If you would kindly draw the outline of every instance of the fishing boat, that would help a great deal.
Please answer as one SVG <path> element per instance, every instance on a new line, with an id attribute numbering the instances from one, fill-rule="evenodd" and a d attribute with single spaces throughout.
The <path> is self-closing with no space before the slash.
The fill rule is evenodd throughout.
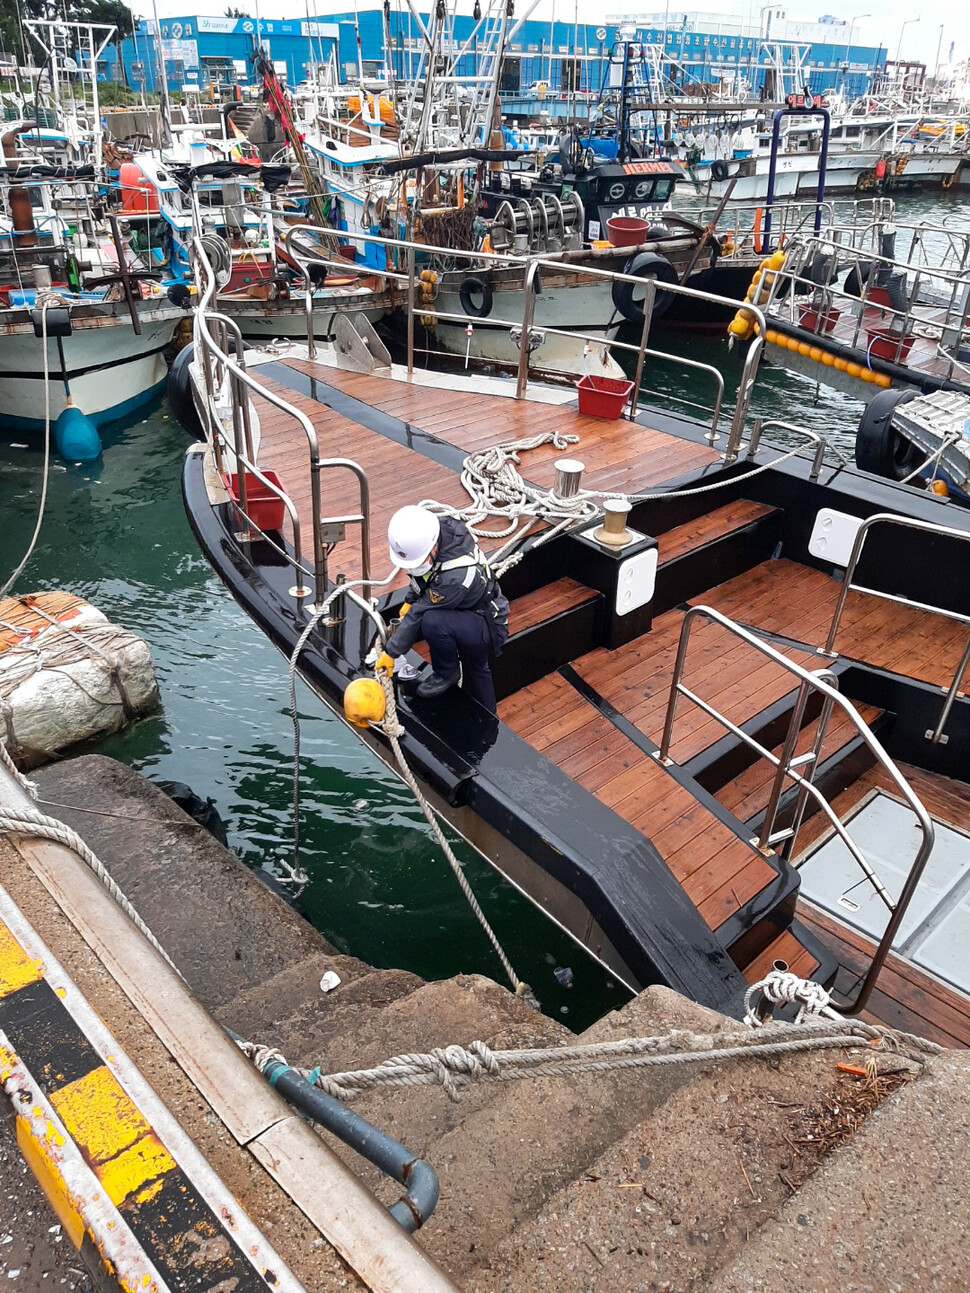
<path id="1" fill-rule="evenodd" d="M 707 420 L 639 400 L 636 386 L 611 409 L 532 381 L 526 351 L 516 381 L 345 361 L 339 350 L 250 352 L 237 363 L 221 351 L 206 319 L 215 284 L 207 272 L 196 317 L 195 401 L 211 436 L 187 451 L 182 479 L 187 512 L 200 546 L 220 578 L 326 705 L 341 715 L 347 685 L 373 673 L 369 662 L 406 596 L 405 578 L 387 563 L 386 522 L 402 503 L 426 500 L 469 516 L 485 552 L 508 559 L 501 583 L 511 602 L 510 639 L 493 668 L 497 716 L 459 690 L 423 700 L 406 681 L 395 681 L 394 739 L 427 802 L 496 868 L 632 991 L 659 982 L 733 1015 L 748 985 L 779 964 L 830 991 L 835 1008 L 945 1039 L 970 1010 L 962 925 L 969 872 L 965 844 L 970 794 L 963 754 L 970 712 L 960 686 L 970 657 L 966 571 L 970 518 L 935 496 L 825 459 L 817 436 L 788 427 L 796 448 L 770 446 L 771 425 L 751 425 L 749 412 L 764 335 L 749 349 L 736 403 L 728 409 L 715 397 Z M 386 723 L 378 708 L 354 731 L 384 762 L 397 767 Z M 489 462 L 520 473 L 501 500 Z M 240 403 L 227 403 L 226 368 Z"/>

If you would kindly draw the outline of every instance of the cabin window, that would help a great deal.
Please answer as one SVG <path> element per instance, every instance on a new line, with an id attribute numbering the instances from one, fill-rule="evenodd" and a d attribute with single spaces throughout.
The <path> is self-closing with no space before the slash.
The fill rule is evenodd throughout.
<path id="1" fill-rule="evenodd" d="M 500 88 L 501 93 L 518 94 L 521 89 L 521 60 L 514 58 L 505 58 L 501 75 Z"/>

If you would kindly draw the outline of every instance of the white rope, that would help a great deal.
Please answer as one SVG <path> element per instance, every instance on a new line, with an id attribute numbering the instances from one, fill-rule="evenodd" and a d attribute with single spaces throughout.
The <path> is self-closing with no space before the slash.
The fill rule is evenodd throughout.
<path id="1" fill-rule="evenodd" d="M 430 499 L 421 500 L 420 505 L 428 510 L 461 519 L 478 539 L 512 538 L 489 559 L 495 575 L 500 576 L 522 559 L 522 553 L 514 553 L 503 562 L 505 552 L 516 545 L 538 521 L 556 522 L 553 527 L 539 536 L 533 547 L 546 543 L 572 525 L 591 524 L 599 514 L 601 502 L 605 500 L 622 500 L 630 503 L 697 496 L 748 480 L 801 453 L 802 447 L 796 447 L 740 475 L 674 491 L 661 489 L 632 494 L 615 491 L 580 490 L 569 498 L 562 498 L 552 490 L 529 485 L 518 470 L 521 453 L 549 443 L 561 451 L 580 441 L 577 435 L 555 432 L 504 443 L 470 454 L 464 459 L 460 480 L 471 502 L 462 509 Z M 502 528 L 482 528 L 488 517 L 504 518 L 508 523 Z"/>
<path id="2" fill-rule="evenodd" d="M 818 1018 L 837 1020 L 843 1018 L 831 1006 L 831 996 L 819 983 L 804 979 L 790 971 L 771 970 L 765 978 L 750 986 L 746 992 L 743 1001 L 745 1024 L 753 1028 L 761 1028 L 765 1022 L 756 1014 L 753 1004 L 760 994 L 773 1006 L 796 1005 L 800 1007 L 795 1022 L 800 1024 L 807 1019 Z"/>
<path id="3" fill-rule="evenodd" d="M 60 844 L 77 854 L 97 878 L 121 910 L 176 973 L 180 973 L 164 949 L 97 856 L 77 833 L 60 821 L 32 808 L 12 809 L 3 805 L 0 809 L 0 829 L 17 835 L 46 839 Z M 0 739 L 0 760 L 22 788 L 36 798 L 36 786 L 17 769 L 2 739 Z"/>
<path id="4" fill-rule="evenodd" d="M 0 598 L 4 597 L 24 570 L 32 555 L 39 537 L 45 513 L 49 478 L 51 417 L 47 325 L 47 310 L 55 301 L 48 299 L 41 304 L 41 321 L 43 360 L 43 376 L 45 407 L 44 423 L 45 427 L 43 476 L 41 496 L 35 527 L 25 555 L 18 566 L 0 589 Z"/>
<path id="5" fill-rule="evenodd" d="M 855 1043 L 877 1043 L 921 1068 L 927 1057 L 939 1054 L 943 1048 L 922 1038 L 852 1020 L 775 1025 L 770 1033 L 700 1034 L 678 1029 L 665 1036 L 630 1038 L 594 1044 L 531 1049 L 493 1050 L 479 1039 L 465 1047 L 454 1045 L 395 1056 L 372 1069 L 323 1074 L 317 1069 L 294 1069 L 332 1097 L 346 1101 L 375 1088 L 441 1085 L 451 1100 L 458 1101 L 464 1088 L 478 1081 L 512 1081 L 528 1078 L 567 1077 L 579 1072 L 601 1072 L 751 1058 L 767 1059 L 811 1051 L 849 1048 Z M 240 1047 L 262 1072 L 272 1063 L 287 1063 L 277 1049 L 241 1040 Z"/>
<path id="6" fill-rule="evenodd" d="M 398 720 L 393 683 L 385 670 L 381 669 L 377 673 L 386 697 L 386 713 L 382 728 L 389 741 L 403 778 L 411 790 L 432 832 L 454 873 L 470 907 L 492 945 L 517 995 L 538 1011 L 541 1007 L 529 985 L 518 977 L 498 938 L 487 919 L 457 858 L 442 830 L 433 809 L 422 792 L 406 761 L 399 739 L 405 730 Z"/>

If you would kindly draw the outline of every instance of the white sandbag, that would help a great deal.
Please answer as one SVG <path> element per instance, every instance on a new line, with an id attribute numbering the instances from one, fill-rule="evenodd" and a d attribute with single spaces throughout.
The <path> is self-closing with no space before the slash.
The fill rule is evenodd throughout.
<path id="1" fill-rule="evenodd" d="M 0 653 L 0 718 L 8 750 L 22 769 L 38 766 L 73 744 L 121 729 L 129 720 L 157 706 L 158 690 L 148 644 L 131 632 L 112 624 L 100 612 L 85 603 L 70 619 L 70 627 L 51 624 Z"/>

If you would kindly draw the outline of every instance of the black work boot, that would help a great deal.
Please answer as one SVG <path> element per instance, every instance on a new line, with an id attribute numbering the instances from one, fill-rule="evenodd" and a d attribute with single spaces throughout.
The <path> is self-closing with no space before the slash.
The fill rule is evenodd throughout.
<path id="1" fill-rule="evenodd" d="M 417 690 L 417 695 L 423 698 L 432 698 L 442 695 L 459 681 L 461 669 L 457 669 L 453 674 L 447 677 L 443 677 L 432 671 L 428 677 L 419 683 Z"/>

